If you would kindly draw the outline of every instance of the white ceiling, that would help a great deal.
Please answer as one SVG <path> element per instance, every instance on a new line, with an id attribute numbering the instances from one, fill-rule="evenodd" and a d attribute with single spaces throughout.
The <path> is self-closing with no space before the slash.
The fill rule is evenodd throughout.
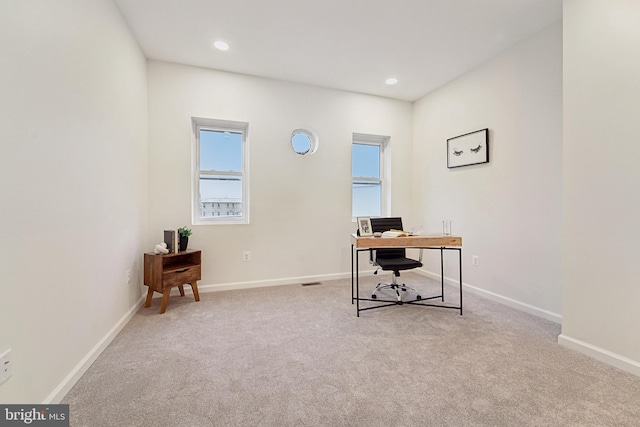
<path id="1" fill-rule="evenodd" d="M 500 52 L 561 19 L 562 15 L 562 0 L 115 0 L 145 54 L 148 58 L 325 87 L 413 101 L 475 67 Z M 226 40 L 232 46 L 228 52 L 220 52 L 212 47 L 214 40 Z M 393 75 L 400 80 L 395 86 L 386 86 L 384 80 Z"/>

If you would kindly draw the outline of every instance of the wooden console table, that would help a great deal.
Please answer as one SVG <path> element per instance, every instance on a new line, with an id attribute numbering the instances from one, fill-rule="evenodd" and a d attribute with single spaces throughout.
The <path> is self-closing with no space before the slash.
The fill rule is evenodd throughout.
<path id="1" fill-rule="evenodd" d="M 144 253 L 144 283 L 148 288 L 146 300 L 144 307 L 150 307 L 154 292 L 158 292 L 163 294 L 162 300 L 159 313 L 161 314 L 165 312 L 172 286 L 178 286 L 181 296 L 185 296 L 183 285 L 188 283 L 191 287 L 196 301 L 200 301 L 197 285 L 197 281 L 201 279 L 201 250 L 187 250 L 180 252 L 161 255 L 153 253 Z"/>

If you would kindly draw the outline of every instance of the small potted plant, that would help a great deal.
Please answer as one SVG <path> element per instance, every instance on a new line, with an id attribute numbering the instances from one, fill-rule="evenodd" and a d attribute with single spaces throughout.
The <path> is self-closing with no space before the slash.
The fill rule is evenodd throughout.
<path id="1" fill-rule="evenodd" d="M 179 240 L 179 251 L 184 251 L 187 249 L 189 236 L 192 234 L 192 230 L 188 228 L 186 226 L 184 227 L 178 228 Z"/>

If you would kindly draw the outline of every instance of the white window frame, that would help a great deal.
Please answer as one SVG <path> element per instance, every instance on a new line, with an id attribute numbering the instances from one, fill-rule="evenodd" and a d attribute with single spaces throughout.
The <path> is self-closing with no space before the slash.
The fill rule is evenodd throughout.
<path id="1" fill-rule="evenodd" d="M 356 218 L 353 214 L 353 189 L 354 181 L 365 181 L 380 182 L 381 188 L 381 216 L 390 216 L 391 187 L 390 182 L 390 163 L 389 146 L 390 137 L 386 136 L 358 133 L 353 133 L 352 140 L 352 144 L 369 145 L 376 145 L 380 147 L 380 178 L 360 177 L 353 177 L 353 171 L 351 182 L 352 196 L 351 200 L 352 204 L 352 221 L 355 222 Z"/>
<path id="2" fill-rule="evenodd" d="M 193 132 L 192 139 L 192 221 L 193 225 L 234 224 L 249 224 L 249 214 L 250 210 L 249 197 L 249 152 L 248 123 L 244 122 L 195 117 L 192 117 L 192 128 Z M 220 217 L 202 218 L 200 215 L 201 210 L 200 191 L 200 177 L 201 173 L 208 173 L 218 175 L 230 175 L 241 176 L 242 180 L 242 216 L 232 219 L 225 217 Z M 239 173 L 224 171 L 202 171 L 199 169 L 200 161 L 200 134 L 201 130 L 210 131 L 225 131 L 242 134 L 242 171 Z"/>

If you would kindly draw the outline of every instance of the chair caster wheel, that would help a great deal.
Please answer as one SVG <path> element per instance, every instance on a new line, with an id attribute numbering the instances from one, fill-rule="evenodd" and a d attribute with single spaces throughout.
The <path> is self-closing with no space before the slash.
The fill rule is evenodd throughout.
<path id="1" fill-rule="evenodd" d="M 417 295 L 417 300 L 421 300 L 422 299 L 421 295 Z"/>
<path id="2" fill-rule="evenodd" d="M 376 294 L 372 294 L 371 297 L 373 299 L 377 299 L 377 295 Z"/>

